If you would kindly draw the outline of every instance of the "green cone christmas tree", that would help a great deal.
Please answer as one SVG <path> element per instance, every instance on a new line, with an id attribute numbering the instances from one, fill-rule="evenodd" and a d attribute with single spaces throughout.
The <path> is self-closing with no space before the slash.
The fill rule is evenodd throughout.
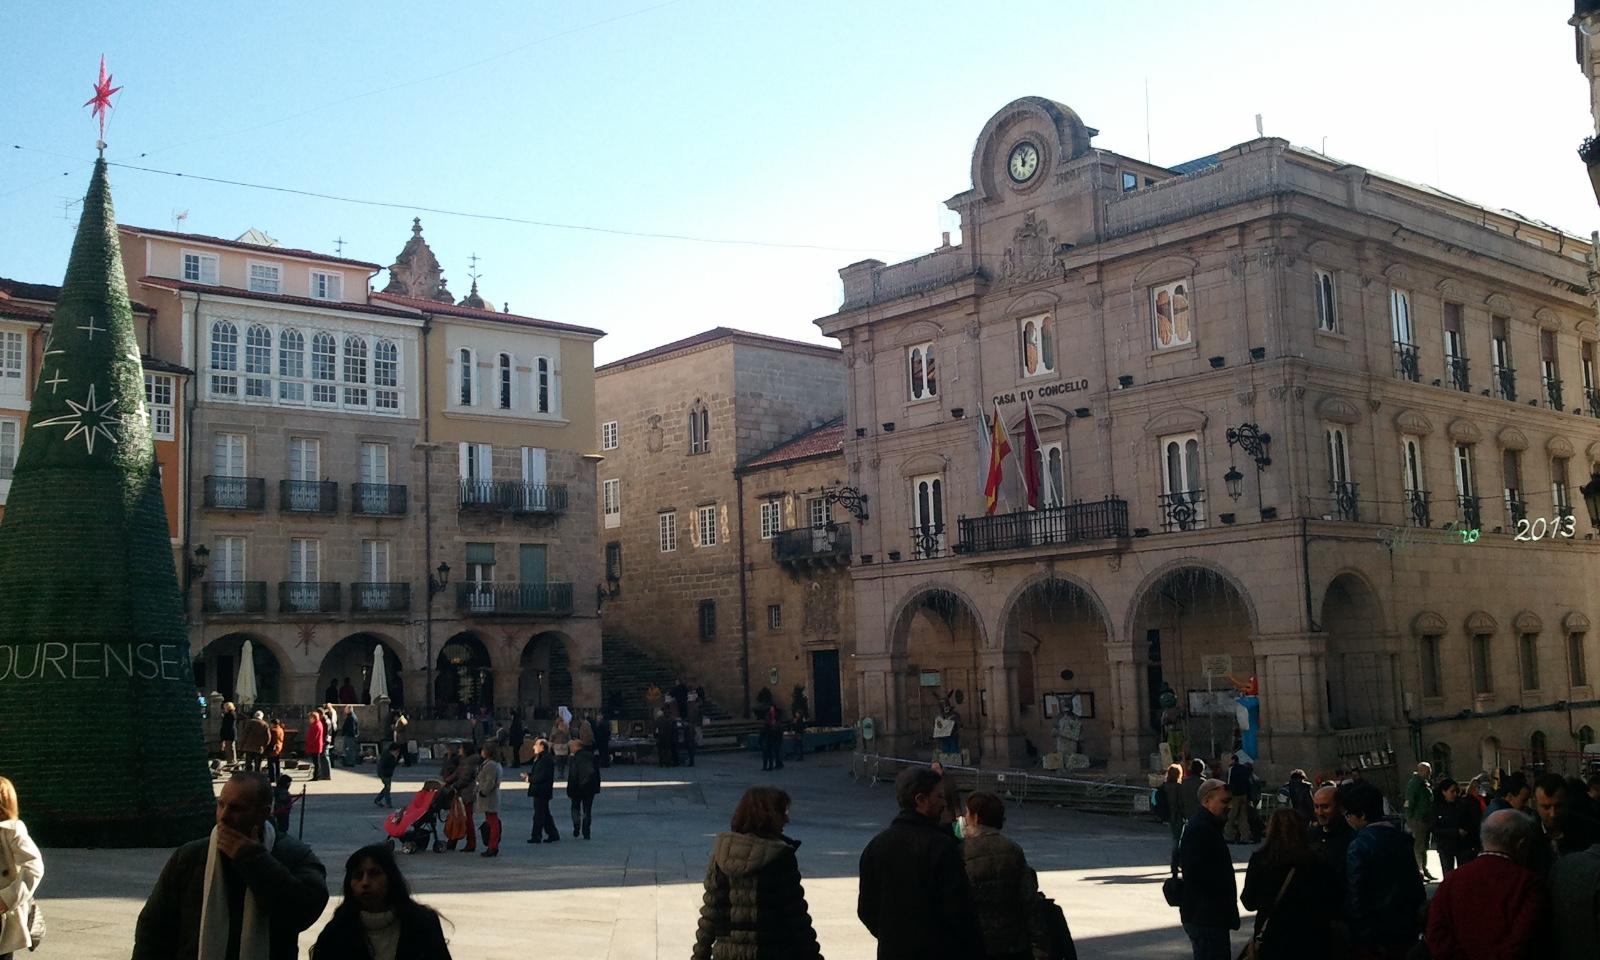
<path id="1" fill-rule="evenodd" d="M 182 603 L 144 402 L 143 376 L 103 158 L 95 167 L 48 339 L 0 532 L 0 774 L 14 780 L 29 829 L 45 844 L 68 846 L 168 846 L 203 835 L 212 821 L 213 798 L 192 674 Z"/>

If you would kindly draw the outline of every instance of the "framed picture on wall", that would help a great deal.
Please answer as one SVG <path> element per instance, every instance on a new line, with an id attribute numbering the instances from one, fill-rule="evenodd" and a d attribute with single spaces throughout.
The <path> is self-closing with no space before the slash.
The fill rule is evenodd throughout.
<path id="1" fill-rule="evenodd" d="M 1054 720 L 1069 705 L 1080 719 L 1094 719 L 1094 694 L 1090 691 L 1071 691 L 1069 692 L 1052 692 L 1044 694 L 1042 704 L 1045 718 Z"/>

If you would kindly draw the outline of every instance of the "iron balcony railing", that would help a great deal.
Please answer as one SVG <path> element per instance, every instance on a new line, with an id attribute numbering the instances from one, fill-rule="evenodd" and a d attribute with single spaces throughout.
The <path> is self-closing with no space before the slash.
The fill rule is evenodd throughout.
<path id="1" fill-rule="evenodd" d="M 1447 358 L 1447 371 L 1449 384 L 1453 389 L 1463 392 L 1470 392 L 1469 365 L 1466 357 L 1451 356 Z"/>
<path id="2" fill-rule="evenodd" d="M 1593 417 L 1600 418 L 1600 390 L 1593 387 L 1585 387 L 1584 390 L 1585 403 L 1588 414 Z"/>
<path id="3" fill-rule="evenodd" d="M 354 514 L 368 516 L 398 516 L 406 514 L 408 509 L 408 488 L 404 485 L 361 483 L 353 483 L 351 487 L 351 509 Z"/>
<path id="4" fill-rule="evenodd" d="M 285 581 L 278 584 L 280 614 L 306 614 L 337 613 L 341 608 L 341 585 L 337 582 L 303 581 Z"/>
<path id="5" fill-rule="evenodd" d="M 1431 520 L 1429 500 L 1430 492 L 1426 490 L 1405 489 L 1404 498 L 1408 516 L 1408 520 L 1411 525 L 1425 528 L 1430 526 Z"/>
<path id="6" fill-rule="evenodd" d="M 959 539 L 955 549 L 957 553 L 978 553 L 1124 538 L 1130 535 L 1127 502 L 1120 498 L 1108 497 L 1099 501 L 1079 502 L 997 515 L 959 519 Z"/>
<path id="7" fill-rule="evenodd" d="M 1481 529 L 1481 499 L 1475 496 L 1458 495 L 1458 505 L 1461 522 L 1469 529 Z"/>
<path id="8" fill-rule="evenodd" d="M 260 511 L 264 510 L 264 479 L 256 477 L 207 476 L 203 477 L 203 501 L 206 508 L 225 510 Z"/>
<path id="9" fill-rule="evenodd" d="M 1518 490 L 1507 490 L 1505 496 L 1505 502 L 1510 526 L 1515 527 L 1517 523 L 1527 518 L 1527 501 L 1523 498 Z"/>
<path id="10" fill-rule="evenodd" d="M 321 514 L 332 514 L 337 512 L 338 500 L 338 484 L 332 481 L 302 480 L 280 480 L 280 510 L 284 512 Z"/>
<path id="11" fill-rule="evenodd" d="M 910 528 L 912 543 L 912 559 L 929 559 L 943 556 L 946 548 L 944 524 L 921 524 Z"/>
<path id="12" fill-rule="evenodd" d="M 1394 346 L 1396 369 L 1397 376 L 1413 382 L 1420 382 L 1420 354 L 1417 346 L 1409 343 L 1395 342 Z"/>
<path id="13" fill-rule="evenodd" d="M 468 582 L 457 584 L 457 610 L 464 614 L 480 616 L 519 615 L 550 616 L 568 616 L 573 611 L 573 588 L 571 583 L 520 583 L 500 584 Z"/>
<path id="14" fill-rule="evenodd" d="M 1169 532 L 1174 530 L 1185 531 L 1201 529 L 1205 527 L 1204 498 L 1204 491 L 1199 489 L 1162 494 L 1158 500 L 1162 516 L 1163 530 Z"/>
<path id="15" fill-rule="evenodd" d="M 1334 514 L 1339 520 L 1359 521 L 1358 483 L 1351 481 L 1341 481 L 1335 480 L 1330 482 L 1330 489 L 1334 510 Z"/>
<path id="16" fill-rule="evenodd" d="M 1555 377 L 1546 377 L 1544 381 L 1545 395 L 1547 403 L 1551 409 L 1559 412 L 1564 410 L 1562 379 Z"/>
<path id="17" fill-rule="evenodd" d="M 261 614 L 267 611 L 267 583 L 257 581 L 206 581 L 201 584 L 202 611 L 209 614 L 228 615 Z"/>
<path id="18" fill-rule="evenodd" d="M 404 612 L 410 610 L 410 584 L 402 582 L 355 582 L 350 585 L 350 609 L 352 613 L 387 613 Z"/>
<path id="19" fill-rule="evenodd" d="M 783 563 L 847 559 L 852 549 L 852 538 L 851 527 L 846 525 L 823 526 L 780 531 L 773 537 L 772 550 L 774 560 Z"/>
<path id="20" fill-rule="evenodd" d="M 1497 364 L 1494 368 L 1493 373 L 1495 396 L 1512 402 L 1516 402 L 1516 382 L 1515 369 Z"/>
<path id="21" fill-rule="evenodd" d="M 567 487 L 563 484 L 548 484 L 517 481 L 461 480 L 460 485 L 460 509 L 474 509 L 525 514 L 555 514 L 565 512 L 568 502 Z"/>

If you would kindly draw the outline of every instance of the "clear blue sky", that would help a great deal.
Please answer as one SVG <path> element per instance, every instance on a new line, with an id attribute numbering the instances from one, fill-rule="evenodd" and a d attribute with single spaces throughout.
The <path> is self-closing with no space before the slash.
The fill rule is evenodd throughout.
<path id="1" fill-rule="evenodd" d="M 833 247 L 807 251 L 634 238 L 421 214 L 456 295 L 467 292 L 468 254 L 479 254 L 483 293 L 515 311 L 609 330 L 598 351 L 605 361 L 718 323 L 817 341 L 813 320 L 839 305 L 838 267 L 869 255 L 895 261 L 932 248 L 955 221 L 941 201 L 966 188 L 973 140 L 992 113 L 1021 95 L 1065 101 L 1101 132 L 1096 146 L 1144 157 L 1148 79 L 1152 160 L 1172 164 L 1251 138 L 1257 112 L 1270 133 L 1345 159 L 1589 234 L 1600 216 L 1574 147 L 1593 128 L 1567 19 L 1571 0 L 1350 2 L 1313 7 L 1277 2 L 1015 3 L 906 0 L 314 3 L 0 2 L 7 43 L 0 69 L 0 276 L 59 283 L 77 211 L 62 220 L 62 199 L 82 196 L 96 133 L 83 103 L 103 51 L 122 93 L 107 135 L 110 159 L 191 173 L 415 205 L 640 231 Z M 231 237 L 254 225 L 289 245 L 329 251 L 342 235 L 347 255 L 386 264 L 400 251 L 413 214 L 113 169 L 119 220 L 170 229 L 175 211 L 189 210 L 186 230 Z"/>

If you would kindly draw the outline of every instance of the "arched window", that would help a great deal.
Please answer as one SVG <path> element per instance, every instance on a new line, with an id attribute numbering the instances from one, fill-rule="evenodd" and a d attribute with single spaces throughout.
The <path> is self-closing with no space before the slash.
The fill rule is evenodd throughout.
<path id="1" fill-rule="evenodd" d="M 319 332 L 313 336 L 311 357 L 312 402 L 322 404 L 332 404 L 337 402 L 337 388 L 335 384 L 337 373 L 337 344 L 333 336 L 325 332 Z"/>
<path id="2" fill-rule="evenodd" d="M 461 348 L 458 352 L 457 364 L 458 368 L 458 403 L 462 406 L 473 406 L 476 396 L 475 369 L 475 357 L 473 351 L 467 348 Z"/>
<path id="3" fill-rule="evenodd" d="M 270 330 L 265 325 L 255 324 L 247 328 L 245 340 L 244 370 L 245 374 L 245 397 L 270 399 L 272 395 L 270 375 L 272 371 L 271 356 L 273 338 Z"/>
<path id="4" fill-rule="evenodd" d="M 498 383 L 498 408 L 508 410 L 513 409 L 513 390 L 515 370 L 514 360 L 510 354 L 502 352 L 498 356 L 497 361 Z"/>
<path id="5" fill-rule="evenodd" d="M 364 338 L 352 335 L 345 338 L 344 345 L 343 379 L 346 385 L 344 391 L 344 403 L 349 406 L 368 406 L 368 347 Z"/>
<path id="6" fill-rule="evenodd" d="M 701 454 L 709 452 L 709 410 L 702 401 L 696 400 L 691 407 L 689 415 L 689 430 L 690 446 L 689 453 L 694 454 Z"/>
<path id="7" fill-rule="evenodd" d="M 236 326 L 228 321 L 218 320 L 212 324 L 210 332 L 210 364 L 212 371 L 210 381 L 212 394 L 220 396 L 238 396 L 238 381 L 236 376 L 224 374 L 238 369 L 238 332 Z"/>
<path id="8" fill-rule="evenodd" d="M 292 328 L 288 328 L 279 333 L 278 346 L 279 399 L 284 402 L 303 403 L 305 399 L 305 387 L 302 381 L 305 376 L 305 343 L 303 334 Z"/>
<path id="9" fill-rule="evenodd" d="M 399 364 L 397 345 L 390 340 L 378 340 L 374 346 L 373 363 L 374 407 L 379 410 L 390 411 L 398 411 L 400 407 L 398 385 Z"/>
<path id="10" fill-rule="evenodd" d="M 536 411 L 540 413 L 550 413 L 552 408 L 551 361 L 546 357 L 538 357 L 536 363 Z"/>

